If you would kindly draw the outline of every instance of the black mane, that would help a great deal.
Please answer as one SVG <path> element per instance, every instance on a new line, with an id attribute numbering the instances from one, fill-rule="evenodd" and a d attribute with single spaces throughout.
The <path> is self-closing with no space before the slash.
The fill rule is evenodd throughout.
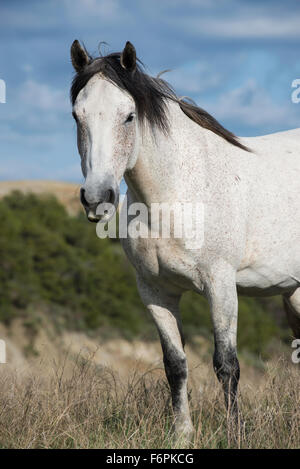
<path id="1" fill-rule="evenodd" d="M 160 78 L 155 78 L 148 75 L 143 71 L 143 65 L 139 60 L 134 72 L 130 72 L 122 67 L 120 61 L 121 53 L 114 53 L 99 57 L 92 59 L 90 56 L 90 62 L 86 65 L 82 71 L 76 73 L 71 85 L 70 96 L 73 106 L 80 91 L 95 74 L 100 73 L 107 79 L 130 94 L 135 102 L 138 118 L 142 124 L 146 119 L 152 127 L 157 127 L 167 134 L 169 125 L 166 113 L 166 102 L 168 99 L 178 103 L 183 112 L 196 123 L 220 136 L 230 143 L 247 151 L 250 151 L 247 147 L 243 145 L 233 133 L 225 129 L 220 123 L 204 110 L 196 105 L 177 97 L 171 86 L 165 81 Z"/>

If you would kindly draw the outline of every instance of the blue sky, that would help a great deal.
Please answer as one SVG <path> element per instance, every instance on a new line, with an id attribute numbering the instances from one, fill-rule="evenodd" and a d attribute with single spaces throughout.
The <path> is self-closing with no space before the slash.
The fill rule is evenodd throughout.
<path id="1" fill-rule="evenodd" d="M 70 62 L 69 51 L 72 41 L 76 38 L 83 41 L 91 53 L 97 55 L 99 41 L 107 41 L 106 51 L 120 51 L 128 39 L 136 46 L 138 55 L 147 66 L 147 71 L 154 75 L 164 69 L 173 69 L 165 77 L 175 88 L 179 95 L 188 95 L 236 134 L 250 136 L 290 129 L 300 126 L 300 104 L 291 103 L 292 81 L 300 76 L 300 2 L 296 0 L 277 1 L 235 0 L 43 0 L 0 0 L 0 78 L 5 80 L 7 89 L 6 104 L 0 104 L 0 179 L 55 179 L 80 182 L 82 178 L 75 140 L 75 125 L 72 120 L 68 95 L 73 72 Z"/>

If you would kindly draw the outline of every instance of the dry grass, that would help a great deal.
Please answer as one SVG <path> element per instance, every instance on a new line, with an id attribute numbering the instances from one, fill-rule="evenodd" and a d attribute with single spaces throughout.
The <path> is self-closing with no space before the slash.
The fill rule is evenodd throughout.
<path id="1" fill-rule="evenodd" d="M 143 374 L 139 372 L 132 372 L 126 381 L 119 379 L 111 370 L 95 365 L 91 359 L 83 359 L 80 354 L 70 370 L 66 368 L 67 358 L 63 364 L 55 366 L 52 372 L 46 378 L 33 374 L 23 376 L 12 372 L 2 373 L 0 377 L 1 384 L 0 407 L 0 447 L 5 448 L 169 448 L 175 446 L 169 433 L 171 418 L 169 390 L 161 370 L 153 369 Z M 300 444 L 300 377 L 298 368 L 283 358 L 268 366 L 260 385 L 242 385 L 241 409 L 246 426 L 245 435 L 238 445 L 242 448 L 298 448 Z M 212 373 L 210 378 L 200 392 L 191 381 L 191 410 L 196 429 L 195 439 L 192 448 L 223 448 L 234 447 L 238 444 L 227 441 L 226 418 L 220 389 Z"/>

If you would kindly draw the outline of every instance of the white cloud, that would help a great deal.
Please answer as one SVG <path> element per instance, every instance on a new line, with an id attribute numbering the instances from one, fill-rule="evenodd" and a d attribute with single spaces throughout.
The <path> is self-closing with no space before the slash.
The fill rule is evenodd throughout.
<path id="1" fill-rule="evenodd" d="M 202 61 L 198 61 L 190 64 L 186 64 L 178 69 L 172 70 L 167 74 L 162 76 L 162 78 L 167 80 L 173 87 L 177 91 L 183 91 L 185 94 L 190 95 L 198 94 L 218 86 L 221 82 L 221 75 L 214 72 L 208 63 Z"/>
<path id="2" fill-rule="evenodd" d="M 28 74 L 31 74 L 29 73 L 33 72 L 33 66 L 30 64 L 26 63 L 20 66 L 21 70 Z"/>
<path id="3" fill-rule="evenodd" d="M 119 13 L 120 7 L 120 2 L 116 0 L 77 0 L 77 4 L 83 8 L 85 12 L 88 12 L 92 14 L 99 13 L 105 18 L 109 18 L 113 17 Z M 72 0 L 72 5 L 74 5 L 74 0 Z"/>
<path id="4" fill-rule="evenodd" d="M 220 96 L 216 104 L 210 107 L 210 111 L 220 120 L 229 119 L 247 126 L 257 127 L 259 126 L 288 128 L 289 127 L 299 127 L 298 109 L 291 107 L 291 102 L 275 102 L 265 89 L 258 86 L 255 80 L 249 79 L 245 84 Z"/>
<path id="5" fill-rule="evenodd" d="M 93 21 L 99 19 L 111 23 L 121 22 L 125 20 L 128 16 L 126 9 L 124 9 L 122 3 L 118 0 L 60 0 L 59 4 L 63 3 L 65 7 L 67 15 L 69 19 L 76 23 L 82 21 L 82 18 L 89 18 Z"/>
<path id="6" fill-rule="evenodd" d="M 65 93 L 61 90 L 53 88 L 46 84 L 42 83 L 29 79 L 22 85 L 18 91 L 19 98 L 23 104 L 29 107 L 40 109 L 42 111 L 66 111 L 69 107 L 68 99 Z"/>
<path id="7" fill-rule="evenodd" d="M 282 7 L 279 10 L 268 6 L 264 3 L 259 4 L 255 1 L 252 5 L 249 1 L 244 3 L 232 0 L 228 0 L 225 4 L 223 0 L 219 2 L 219 9 L 217 3 L 211 3 L 211 10 L 200 9 L 191 15 L 186 15 L 179 18 L 175 16 L 166 21 L 170 24 L 184 29 L 185 33 L 192 34 L 196 36 L 206 36 L 216 38 L 238 39 L 255 38 L 266 39 L 270 38 L 287 39 L 300 37 L 300 17 L 299 10 L 295 11 Z"/>
<path id="8" fill-rule="evenodd" d="M 237 38 L 277 38 L 281 39 L 288 38 L 300 38 L 300 16 L 294 17 L 278 18 L 262 17 L 242 18 L 238 17 L 234 18 L 210 18 L 208 21 L 201 18 L 190 18 L 183 21 L 187 30 L 196 34 L 206 35 L 212 37 Z"/>
<path id="9" fill-rule="evenodd" d="M 68 97 L 68 92 L 51 86 L 50 85 L 29 79 L 19 85 L 10 96 L 5 108 L 6 113 L 0 116 L 1 129 L 9 125 L 11 129 L 21 129 L 27 133 L 35 136 L 43 134 L 55 133 L 58 129 L 61 131 L 72 126 L 71 112 L 71 108 Z M 11 133 L 6 131 L 7 138 Z"/>

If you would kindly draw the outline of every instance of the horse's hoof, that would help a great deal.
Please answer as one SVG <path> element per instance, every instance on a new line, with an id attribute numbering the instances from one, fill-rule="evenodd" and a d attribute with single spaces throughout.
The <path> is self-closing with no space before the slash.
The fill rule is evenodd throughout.
<path id="1" fill-rule="evenodd" d="M 186 423 L 184 423 L 177 425 L 175 425 L 173 433 L 174 439 L 176 444 L 182 447 L 183 446 L 190 446 L 193 441 L 195 432 L 193 425 L 189 422 Z"/>

